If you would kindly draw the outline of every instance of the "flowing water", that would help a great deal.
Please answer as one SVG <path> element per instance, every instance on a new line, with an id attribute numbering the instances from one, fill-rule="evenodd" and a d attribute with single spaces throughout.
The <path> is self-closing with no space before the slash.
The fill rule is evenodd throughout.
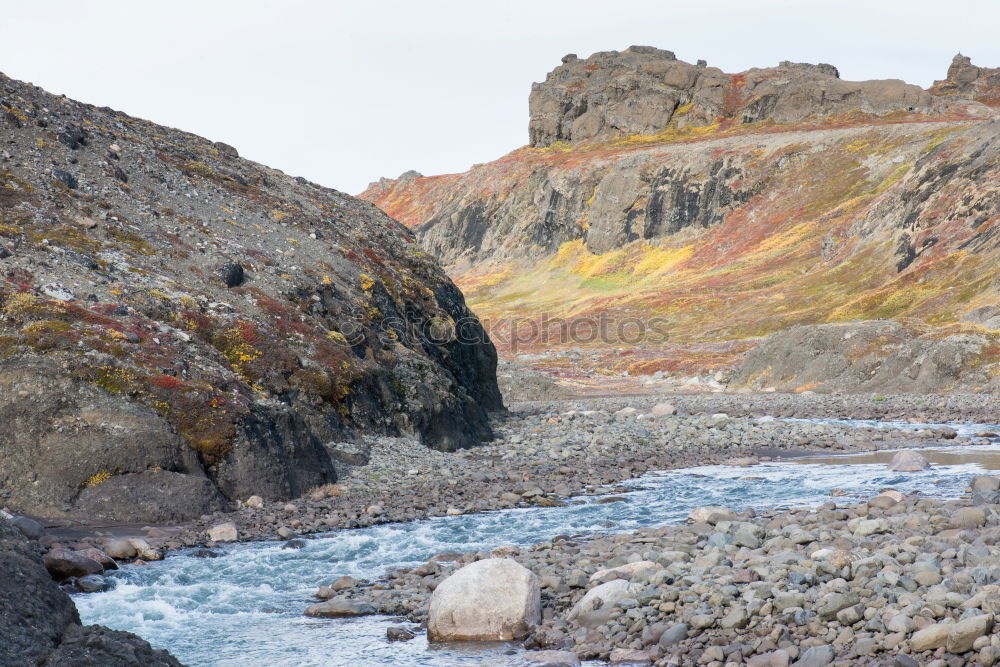
<path id="1" fill-rule="evenodd" d="M 384 629 L 400 620 L 378 617 L 337 620 L 305 618 L 302 613 L 318 587 L 344 574 L 372 580 L 393 567 L 416 565 L 441 552 L 484 550 L 507 544 L 528 545 L 560 535 L 624 532 L 643 526 L 682 522 L 693 507 L 722 504 L 736 509 L 814 506 L 830 500 L 830 489 L 839 488 L 848 494 L 840 500 L 870 497 L 886 487 L 943 498 L 960 496 L 973 476 L 1000 467 L 1000 445 L 926 450 L 935 467 L 918 473 L 892 473 L 879 458 L 882 454 L 796 459 L 749 467 L 707 466 L 650 474 L 621 485 L 630 489 L 620 502 L 599 502 L 597 498 L 577 498 L 565 507 L 518 509 L 440 518 L 335 532 L 313 539 L 301 550 L 282 549 L 281 543 L 238 544 L 222 549 L 219 559 L 196 558 L 188 552 L 171 553 L 164 561 L 144 566 L 125 566 L 114 575 L 116 586 L 108 592 L 74 597 L 84 623 L 98 623 L 138 634 L 189 665 L 508 665 L 516 662 L 516 648 L 502 644 L 466 645 L 429 645 L 420 633 L 410 642 L 387 642 Z M 908 423 L 840 422 L 855 425 L 918 428 Z M 970 425 L 956 428 L 964 435 L 1000 426 Z"/>

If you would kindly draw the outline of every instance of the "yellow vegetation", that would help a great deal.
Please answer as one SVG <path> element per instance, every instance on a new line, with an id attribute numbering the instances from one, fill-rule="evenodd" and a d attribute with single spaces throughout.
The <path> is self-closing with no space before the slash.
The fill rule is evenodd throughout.
<path id="1" fill-rule="evenodd" d="M 634 280 L 656 275 L 663 275 L 689 258 L 693 252 L 693 246 L 675 247 L 653 245 L 647 242 L 639 242 L 602 254 L 593 254 L 585 248 L 583 241 L 579 239 L 562 244 L 551 262 L 552 267 L 565 269 L 584 278 L 594 278 L 612 276 L 626 276 Z"/>
<path id="2" fill-rule="evenodd" d="M 103 471 L 93 475 L 84 482 L 84 486 L 89 487 L 95 487 L 106 481 L 112 477 L 111 472 Z"/>

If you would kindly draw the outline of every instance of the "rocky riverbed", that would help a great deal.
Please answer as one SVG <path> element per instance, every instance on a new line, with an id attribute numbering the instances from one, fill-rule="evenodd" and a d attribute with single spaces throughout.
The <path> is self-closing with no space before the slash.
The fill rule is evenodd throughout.
<path id="1" fill-rule="evenodd" d="M 966 612 L 936 596 L 958 570 L 978 567 L 993 552 L 969 551 L 962 545 L 987 545 L 993 532 L 967 534 L 952 524 L 952 509 L 962 504 L 912 497 L 890 506 L 886 496 L 864 505 L 830 503 L 813 512 L 709 515 L 688 526 L 645 528 L 636 533 L 602 537 L 565 535 L 532 547 L 507 548 L 493 555 L 512 556 L 540 576 L 544 619 L 526 641 L 532 649 L 571 649 L 582 658 L 659 660 L 663 664 L 730 662 L 768 653 L 767 664 L 826 654 L 855 661 L 913 650 L 911 631 Z M 369 462 L 343 467 L 340 483 L 321 487 L 289 504 L 247 498 L 235 511 L 211 515 L 178 528 L 146 527 L 141 537 L 118 529 L 42 535 L 39 542 L 49 550 L 50 571 L 67 581 L 67 589 L 100 590 L 101 550 L 120 560 L 156 560 L 173 548 L 198 547 L 193 553 L 211 557 L 225 541 L 278 540 L 291 549 L 307 545 L 312 533 L 507 508 L 563 505 L 578 496 L 603 494 L 610 503 L 629 488 L 615 485 L 648 472 L 717 463 L 745 466 L 751 479 L 755 463 L 820 453 L 824 455 L 912 447 L 957 448 L 989 442 L 990 432 L 946 427 L 881 428 L 776 419 L 771 415 L 843 417 L 867 402 L 886 409 L 885 416 L 943 419 L 966 415 L 972 401 L 869 397 L 705 395 L 587 399 L 521 403 L 493 421 L 499 439 L 488 445 L 450 455 L 404 439 L 376 438 L 360 449 Z M 425 622 L 429 594 L 455 566 L 486 557 L 488 553 L 452 553 L 363 584 L 347 579 L 318 592 L 348 614 L 379 612 Z M 864 616 L 850 623 L 819 613 L 821 597 L 834 593 L 846 595 Z M 869 608 L 910 614 L 910 632 L 879 630 Z M 595 608 L 567 617 L 589 589 L 611 582 Z M 942 580 L 908 573 L 929 552 Z M 777 594 L 798 592 L 805 596 L 789 615 L 773 601 Z M 885 562 L 886 553 L 896 562 L 859 576 L 853 569 L 854 560 Z M 992 508 L 968 511 L 977 527 L 993 525 Z M 992 581 L 991 573 L 969 572 L 977 592 Z M 976 650 L 988 661 L 993 645 L 979 641 Z M 954 554 L 942 557 L 939 540 L 949 541 Z M 890 585 L 892 566 L 901 570 Z M 966 592 L 960 585 L 943 593 Z"/>
<path id="2" fill-rule="evenodd" d="M 244 499 L 235 511 L 208 515 L 178 529 L 148 528 L 142 536 L 156 550 L 212 545 L 221 542 L 266 539 L 288 540 L 312 533 L 431 517 L 532 505 L 549 506 L 581 494 L 610 493 L 606 487 L 649 471 L 730 462 L 746 465 L 769 458 L 820 452 L 833 453 L 986 441 L 960 437 L 949 427 L 905 431 L 775 419 L 768 415 L 838 417 L 860 409 L 865 399 L 846 400 L 839 397 L 701 396 L 671 396 L 668 403 L 653 396 L 523 403 L 512 405 L 510 414 L 496 417 L 493 426 L 499 438 L 490 444 L 455 453 L 437 452 L 405 438 L 370 438 L 365 445 L 365 465 L 344 466 L 340 483 L 319 487 L 292 502 L 268 502 L 256 496 Z M 911 405 L 908 399 L 892 400 L 889 415 L 917 414 L 926 418 L 934 403 Z M 112 532 L 96 528 L 73 545 L 79 548 L 107 546 Z M 966 414 L 961 405 L 935 407 L 934 417 Z"/>
<path id="3" fill-rule="evenodd" d="M 502 547 L 489 553 L 443 554 L 418 567 L 393 571 L 376 583 L 339 582 L 338 591 L 327 588 L 318 595 L 372 605 L 381 613 L 406 615 L 414 623 L 426 622 L 431 592 L 457 568 L 487 558 L 512 558 L 536 574 L 541 589 L 542 623 L 532 630 L 526 647 L 572 654 L 526 654 L 541 664 L 572 664 L 580 658 L 663 665 L 702 664 L 797 665 L 994 665 L 1000 658 L 1000 635 L 993 632 L 995 615 L 1000 613 L 999 478 L 975 478 L 971 497 L 944 501 L 887 491 L 861 504 L 829 502 L 815 509 L 756 513 L 717 508 L 695 509 L 686 525 L 645 528 L 638 532 L 592 538 L 564 536 L 526 548 Z"/>

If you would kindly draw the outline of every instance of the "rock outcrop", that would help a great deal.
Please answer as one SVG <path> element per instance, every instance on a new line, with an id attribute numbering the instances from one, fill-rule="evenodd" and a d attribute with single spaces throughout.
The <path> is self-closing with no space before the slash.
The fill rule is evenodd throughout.
<path id="1" fill-rule="evenodd" d="M 0 638 L 0 664 L 12 667 L 42 665 L 60 666 L 95 665 L 116 665 L 135 667 L 179 667 L 180 663 L 164 651 L 154 649 L 145 641 L 129 633 L 110 630 L 101 626 L 81 627 L 78 613 L 70 597 L 59 588 L 43 565 L 38 547 L 27 541 L 7 519 L 0 517 Z"/>
<path id="2" fill-rule="evenodd" d="M 503 408 L 495 379 L 496 351 L 457 289 L 405 228 L 368 203 L 240 158 L 233 147 L 55 95 L 0 75 L 0 280 L 0 414 L 9 426 L 1 437 L 0 501 L 24 513 L 124 521 L 174 521 L 216 511 L 227 501 L 256 494 L 270 498 L 290 498 L 336 478 L 327 443 L 352 442 L 361 432 L 415 436 L 429 446 L 452 451 L 492 437 L 486 412 Z"/>
<path id="3" fill-rule="evenodd" d="M 541 621 L 540 587 L 537 575 L 510 558 L 491 558 L 466 565 L 440 583 L 431 597 L 428 621 L 428 639 L 433 640 L 459 640 L 492 641 L 519 639 L 525 637 L 534 625 Z"/>
<path id="4" fill-rule="evenodd" d="M 941 108 L 925 90 L 898 80 L 851 82 L 840 80 L 838 70 L 831 65 L 782 62 L 776 67 L 752 69 L 740 74 L 726 74 L 717 68 L 686 63 L 669 51 L 646 46 L 632 46 L 622 51 L 598 52 L 583 60 L 572 54 L 565 56 L 561 65 L 549 73 L 544 83 L 534 83 L 529 101 L 531 146 L 541 147 L 560 141 L 574 142 L 631 135 L 652 135 L 671 127 L 702 126 L 728 118 L 740 123 L 754 123 L 767 120 L 786 123 L 856 111 L 878 115 L 899 111 L 926 113 Z"/>
<path id="5" fill-rule="evenodd" d="M 1000 391 L 1000 385 L 990 370 L 1000 339 L 998 333 L 985 330 L 950 334 L 918 322 L 884 320 L 858 323 L 834 324 L 793 327 L 772 335 L 748 353 L 745 361 L 733 379 L 733 384 L 759 389 L 772 387 L 782 391 L 802 390 L 899 393 L 922 393 L 960 389 Z"/>
<path id="6" fill-rule="evenodd" d="M 1000 106 L 1000 68 L 988 68 L 978 67 L 973 64 L 970 58 L 958 53 L 954 58 L 948 70 L 946 80 L 936 81 L 929 91 L 936 95 L 951 95 L 973 100 L 992 107 Z"/>
<path id="7" fill-rule="evenodd" d="M 938 330 L 868 378 L 854 360 L 810 365 L 846 376 L 840 379 L 799 366 L 793 379 L 789 365 L 777 360 L 775 386 L 882 391 L 892 377 L 905 377 L 900 390 L 991 390 L 1000 349 L 991 343 L 1000 279 L 993 267 L 1000 258 L 1000 122 L 984 95 L 994 74 L 957 58 L 947 83 L 926 91 L 898 82 L 843 83 L 832 67 L 790 64 L 732 75 L 678 61 L 665 51 L 633 48 L 566 61 L 532 91 L 532 145 L 464 173 L 376 183 L 363 195 L 415 230 L 422 244 L 444 263 L 507 355 L 564 348 L 565 362 L 546 357 L 546 366 L 571 375 L 583 366 L 633 375 L 671 371 L 683 355 L 687 375 L 725 374 L 740 366 L 740 356 L 771 334 L 793 326 L 909 318 Z M 954 343 L 966 368 L 953 372 L 943 358 L 926 370 L 917 370 L 932 347 L 949 356 Z M 753 357 L 742 380 L 767 368 Z M 746 96 L 727 95 L 737 83 Z M 712 104 L 719 94 L 732 105 Z M 597 329 L 599 336 L 572 335 Z"/>

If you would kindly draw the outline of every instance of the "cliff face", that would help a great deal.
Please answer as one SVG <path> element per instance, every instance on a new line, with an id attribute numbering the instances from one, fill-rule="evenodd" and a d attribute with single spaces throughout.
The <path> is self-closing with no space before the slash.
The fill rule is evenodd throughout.
<path id="1" fill-rule="evenodd" d="M 363 195 L 415 230 L 422 243 L 445 264 L 479 315 L 489 322 L 508 350 L 532 351 L 542 346 L 516 340 L 516 321 L 547 315 L 570 321 L 610 315 L 617 319 L 659 320 L 627 353 L 611 353 L 619 342 L 606 339 L 596 365 L 637 372 L 671 368 L 670 345 L 735 346 L 794 325 L 908 316 L 958 335 L 975 324 L 963 322 L 963 314 L 994 303 L 998 290 L 996 260 L 1000 247 L 994 230 L 1000 216 L 1000 124 L 989 104 L 993 71 L 976 68 L 975 81 L 940 83 L 927 92 L 900 82 L 841 83 L 830 66 L 792 65 L 726 76 L 675 60 L 665 52 L 632 48 L 620 54 L 596 54 L 585 61 L 570 58 L 532 91 L 531 145 L 462 174 L 377 182 Z M 714 107 L 707 101 L 710 77 L 721 77 L 723 90 L 739 81 L 745 92 L 737 106 Z M 733 354 L 699 356 L 702 370 L 734 362 Z M 572 97 L 606 100 L 602 107 L 567 102 Z M 969 80 L 971 70 L 953 65 L 949 75 Z M 675 72 L 690 74 L 685 83 L 673 80 Z M 646 107 L 628 101 L 645 95 Z M 580 121 L 592 112 L 601 122 Z M 832 94 L 842 84 L 851 91 Z"/>
<path id="2" fill-rule="evenodd" d="M 456 288 L 406 228 L 366 202 L 240 158 L 232 147 L 61 97 L 0 75 L 0 413 L 9 426 L 0 437 L 0 500 L 24 513 L 144 521 L 187 518 L 215 509 L 227 498 L 294 496 L 335 477 L 328 446 L 366 432 L 413 434 L 430 446 L 448 450 L 471 445 L 491 436 L 486 412 L 503 407 L 495 381 L 496 352 Z"/>

